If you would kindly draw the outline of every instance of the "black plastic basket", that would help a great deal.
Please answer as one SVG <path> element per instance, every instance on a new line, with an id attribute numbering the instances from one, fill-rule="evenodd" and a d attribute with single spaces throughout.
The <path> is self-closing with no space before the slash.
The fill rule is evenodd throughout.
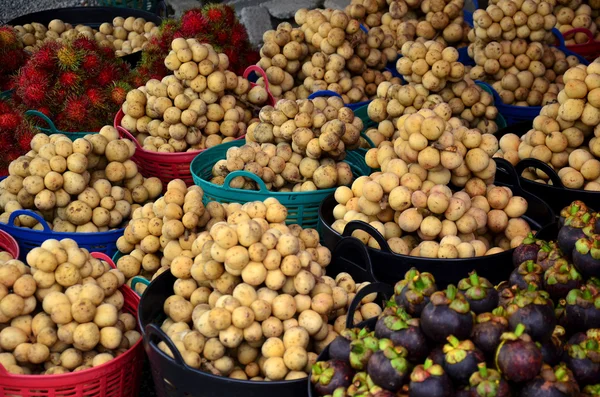
<path id="1" fill-rule="evenodd" d="M 23 15 L 6 22 L 9 26 L 22 25 L 34 22 L 38 22 L 47 26 L 49 22 L 55 19 L 59 19 L 74 26 L 79 24 L 98 29 L 101 24 L 107 22 L 112 22 L 113 19 L 120 16 L 125 18 L 130 17 L 143 18 L 148 22 L 152 22 L 159 26 L 162 22 L 162 18 L 155 13 L 143 10 L 129 8 L 107 7 L 68 7 L 36 12 Z M 134 68 L 141 58 L 141 51 L 120 57 Z"/>
<path id="2" fill-rule="evenodd" d="M 336 232 L 331 226 L 334 222 L 333 209 L 337 203 L 332 195 L 322 203 L 319 213 L 319 226 L 324 246 L 333 247 L 345 236 L 349 236 L 356 230 L 361 230 L 366 232 L 376 240 L 381 249 L 368 248 L 369 255 L 373 264 L 373 271 L 376 279 L 393 285 L 404 277 L 405 273 L 413 267 L 422 272 L 431 272 L 435 278 L 438 286 L 442 287 L 451 284 L 455 284 L 474 270 L 481 276 L 486 278 L 495 285 L 507 279 L 513 269 L 512 262 L 512 249 L 492 255 L 472 258 L 448 259 L 426 258 L 397 254 L 392 252 L 386 240 L 377 230 L 367 223 L 356 221 L 352 221 L 346 225 L 343 236 Z M 555 213 L 544 201 L 523 189 L 516 171 L 509 162 L 503 159 L 495 159 L 497 164 L 496 184 L 502 186 L 509 186 L 515 195 L 523 196 L 529 204 L 527 212 L 524 217 L 534 230 L 539 231 L 555 222 Z"/>
<path id="3" fill-rule="evenodd" d="M 173 286 L 176 279 L 168 270 L 160 275 L 150 283 L 142 296 L 138 312 L 138 321 L 143 333 L 144 347 L 148 356 L 155 385 L 157 396 L 162 397 L 211 397 L 221 395 L 229 397 L 264 397 L 269 395 L 291 397 L 306 397 L 306 379 L 287 381 L 263 382 L 231 379 L 200 371 L 187 366 L 171 340 L 160 328 L 161 322 L 166 318 L 163 311 L 163 302 L 173 294 Z M 359 240 L 353 237 L 346 237 L 341 240 L 332 253 L 332 261 L 327 268 L 327 274 L 333 277 L 341 272 L 347 272 L 357 281 L 369 281 L 374 283 L 356 293 L 361 298 L 352 302 L 348 312 L 353 314 L 362 297 L 375 292 L 385 292 L 388 294 L 377 297 L 382 300 L 392 294 L 389 286 L 370 287 L 377 284 L 374 279 L 370 258 L 366 248 Z M 175 357 L 173 359 L 156 347 L 160 341 L 165 342 Z M 354 321 L 351 315 L 349 320 Z"/>

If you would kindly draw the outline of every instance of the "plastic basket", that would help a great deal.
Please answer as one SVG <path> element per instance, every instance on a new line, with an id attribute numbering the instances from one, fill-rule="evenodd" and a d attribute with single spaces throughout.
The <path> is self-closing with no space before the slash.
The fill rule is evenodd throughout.
<path id="1" fill-rule="evenodd" d="M 20 252 L 19 247 L 17 243 L 14 238 L 4 231 L 0 230 L 0 251 L 4 251 L 9 253 L 13 258 L 19 258 L 19 254 Z"/>
<path id="2" fill-rule="evenodd" d="M 144 357 L 142 337 L 136 344 L 125 352 L 112 360 L 100 366 L 77 372 L 57 375 L 17 375 L 9 374 L 0 364 L 0 396 L 39 397 L 43 396 L 64 397 L 137 397 L 139 393 L 139 387 Z M 122 310 L 137 317 L 140 300 L 139 296 L 128 287 L 121 287 L 120 290 L 124 298 L 124 305 Z M 107 261 L 114 267 L 111 260 L 93 253 L 91 255 Z"/>
<path id="3" fill-rule="evenodd" d="M 99 131 L 93 132 L 68 132 L 62 131 L 57 129 L 51 119 L 44 114 L 38 111 L 34 110 L 29 110 L 25 112 L 26 115 L 33 116 L 37 117 L 43 120 L 49 127 L 45 128 L 36 125 L 36 128 L 47 135 L 58 134 L 63 134 L 73 141 L 79 138 L 83 138 L 87 135 L 92 134 L 97 134 Z"/>
<path id="4" fill-rule="evenodd" d="M 47 222 L 38 214 L 30 210 L 16 210 L 9 215 L 8 223 L 0 223 L 0 229 L 14 237 L 18 244 L 20 251 L 19 259 L 24 260 L 28 252 L 32 249 L 39 246 L 48 239 L 55 239 L 59 240 L 67 238 L 73 239 L 81 248 L 85 248 L 90 252 L 100 252 L 105 254 L 111 256 L 117 251 L 116 242 L 119 237 L 123 235 L 124 229 L 118 229 L 104 232 L 90 233 L 56 232 L 51 230 Z M 36 230 L 14 226 L 15 218 L 22 215 L 30 216 L 37 220 L 42 226 L 44 230 Z"/>
<path id="5" fill-rule="evenodd" d="M 273 192 L 268 190 L 262 180 L 257 176 L 246 171 L 234 171 L 226 176 L 223 187 L 209 182 L 213 166 L 217 161 L 225 158 L 227 150 L 232 147 L 238 147 L 244 145 L 245 141 L 234 141 L 211 148 L 198 155 L 191 163 L 191 171 L 196 185 L 202 187 L 204 194 L 203 200 L 205 204 L 212 201 L 227 203 L 234 202 L 243 203 L 255 201 L 263 201 L 269 197 L 275 197 L 288 211 L 287 224 L 298 224 L 304 227 L 317 227 L 319 206 L 327 196 L 334 192 L 336 188 L 305 192 Z M 365 163 L 364 156 L 356 152 L 348 152 L 345 161 L 351 166 L 354 177 L 370 174 L 371 170 Z M 256 191 L 236 189 L 229 187 L 231 180 L 238 176 L 244 176 L 257 182 L 260 190 Z"/>
<path id="6" fill-rule="evenodd" d="M 136 164 L 141 174 L 147 178 L 152 177 L 160 178 L 164 191 L 170 181 L 176 179 L 182 179 L 188 186 L 193 184 L 193 179 L 190 170 L 190 163 L 197 155 L 205 150 L 175 153 L 152 152 L 144 149 L 133 135 L 120 125 L 124 115 L 122 108 L 115 117 L 114 122 L 114 126 L 119 132 L 122 138 L 126 138 L 132 141 L 136 145 L 135 155 L 131 158 Z M 258 66 L 253 65 L 247 68 L 244 73 L 244 78 L 248 77 L 250 73 L 255 72 L 261 75 L 266 83 L 266 88 L 269 98 L 268 105 L 275 106 L 275 100 L 268 88 L 268 83 L 265 72 Z M 243 139 L 244 135 L 235 139 L 238 140 Z M 257 85 L 254 83 L 250 83 L 252 87 Z"/>
<path id="7" fill-rule="evenodd" d="M 345 106 L 353 110 L 355 116 L 360 118 L 363 122 L 364 129 L 371 128 L 377 124 L 369 118 L 368 113 L 368 107 L 372 100 L 365 101 L 346 104 Z M 308 99 L 313 99 L 319 97 L 330 97 L 332 96 L 341 98 L 341 95 L 334 91 L 328 90 L 320 90 L 309 95 Z"/>
<path id="8" fill-rule="evenodd" d="M 9 90 L 1 92 L 0 93 L 0 99 L 5 100 L 10 99 L 14 90 Z"/>
<path id="9" fill-rule="evenodd" d="M 568 50 L 583 57 L 587 60 L 591 62 L 600 56 L 600 41 L 596 41 L 591 31 L 587 29 L 583 28 L 575 28 L 564 33 L 562 37 L 568 37 L 576 33 L 585 33 L 589 39 L 586 43 L 570 45 L 566 46 Z"/>

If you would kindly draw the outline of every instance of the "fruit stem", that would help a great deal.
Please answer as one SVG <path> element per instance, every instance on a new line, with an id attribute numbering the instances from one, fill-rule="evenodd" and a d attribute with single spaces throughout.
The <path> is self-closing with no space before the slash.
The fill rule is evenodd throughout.
<path id="1" fill-rule="evenodd" d="M 570 207 L 570 214 L 573 215 L 574 215 L 579 211 L 580 207 L 579 205 L 575 204 Z"/>
<path id="2" fill-rule="evenodd" d="M 566 370 L 565 369 L 561 367 L 555 372 L 555 376 L 558 381 L 564 381 L 567 374 Z"/>
<path id="3" fill-rule="evenodd" d="M 537 288 L 535 284 L 531 283 L 529 283 L 527 288 L 527 292 L 532 292 L 536 291 Z"/>
<path id="4" fill-rule="evenodd" d="M 420 291 L 424 289 L 426 287 L 424 282 L 422 278 L 419 276 L 415 276 L 414 280 L 413 278 L 415 288 Z"/>
<path id="5" fill-rule="evenodd" d="M 534 262 L 531 260 L 530 260 L 526 262 L 527 271 L 528 273 L 532 273 L 534 269 Z"/>
<path id="6" fill-rule="evenodd" d="M 470 281 L 473 287 L 474 286 L 478 286 L 480 285 L 480 281 L 478 276 L 476 272 L 473 272 L 469 277 Z"/>
<path id="7" fill-rule="evenodd" d="M 460 342 L 459 339 L 452 335 L 451 335 L 447 337 L 448 342 L 455 348 L 459 345 Z"/>
<path id="8" fill-rule="evenodd" d="M 430 368 L 433 364 L 433 361 L 430 359 L 426 359 L 424 364 L 423 367 L 426 370 Z"/>
<path id="9" fill-rule="evenodd" d="M 446 291 L 446 297 L 451 300 L 454 300 L 456 297 L 457 290 L 455 285 L 449 284 Z"/>
<path id="10" fill-rule="evenodd" d="M 523 334 L 526 329 L 525 325 L 521 323 L 519 323 L 516 328 L 514 332 L 514 334 L 518 337 L 519 337 Z"/>
<path id="11" fill-rule="evenodd" d="M 479 372 L 482 378 L 486 379 L 488 377 L 488 373 L 486 364 L 487 363 L 483 362 L 479 364 L 478 363 L 479 371 Z"/>
<path id="12" fill-rule="evenodd" d="M 582 219 L 584 223 L 588 223 L 591 217 L 591 215 L 590 214 L 586 212 L 582 217 Z"/>

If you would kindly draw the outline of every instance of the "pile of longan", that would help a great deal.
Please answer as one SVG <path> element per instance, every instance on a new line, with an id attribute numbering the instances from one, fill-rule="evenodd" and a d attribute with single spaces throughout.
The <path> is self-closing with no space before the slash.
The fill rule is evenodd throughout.
<path id="1" fill-rule="evenodd" d="M 6 223 L 14 210 L 31 209 L 43 217 L 54 232 L 79 232 L 88 233 L 101 232 L 120 227 L 138 206 L 158 197 L 162 191 L 162 185 L 158 178 L 144 178 L 131 158 L 135 151 L 134 143 L 126 139 L 120 139 L 118 131 L 113 126 L 104 126 L 98 134 L 91 134 L 73 141 L 62 134 L 47 135 L 40 133 L 36 134 L 31 141 L 31 151 L 15 160 L 9 166 L 9 176 L 0 183 L 0 222 Z M 14 223 L 18 226 L 42 230 L 42 225 L 31 216 L 19 215 Z"/>
<path id="2" fill-rule="evenodd" d="M 117 247 L 121 253 L 125 254 L 117 261 L 116 266 L 125 276 L 128 281 L 135 276 L 141 275 L 147 279 L 151 279 L 169 267 L 174 258 L 181 255 L 193 257 L 199 254 L 199 248 L 195 242 L 201 233 L 205 230 L 209 230 L 214 223 L 223 219 L 211 218 L 210 213 L 203 204 L 203 190 L 198 186 L 187 187 L 184 181 L 177 179 L 169 182 L 165 194 L 154 202 L 145 205 L 133 211 L 132 217 L 123 234 L 117 241 Z"/>
<path id="3" fill-rule="evenodd" d="M 527 222 L 520 217 L 527 211 L 527 201 L 522 197 L 514 196 L 509 188 L 487 185 L 480 179 L 474 178 L 468 181 L 464 190 L 453 193 L 447 185 L 422 183 L 412 174 L 396 166 L 385 172 L 379 172 L 358 178 L 351 187 L 339 187 L 334 196 L 338 203 L 333 212 L 335 220 L 332 226 L 341 235 L 349 221 L 360 221 L 369 223 L 386 239 L 392 251 L 399 254 L 432 258 L 467 258 L 494 254 L 517 246 L 531 230 Z M 365 231 L 357 231 L 352 234 L 371 247 L 380 249 L 379 244 Z"/>
<path id="4" fill-rule="evenodd" d="M 596 41 L 600 40 L 600 31 L 598 31 L 598 24 L 593 15 L 595 11 L 599 13 L 590 6 L 594 4 L 588 4 L 578 1 L 570 1 L 560 0 L 554 9 L 554 14 L 557 18 L 556 26 L 563 35 L 568 31 L 577 28 L 581 28 L 588 29 Z M 569 37 L 565 37 L 565 45 L 583 44 L 590 40 L 587 34 L 582 32 L 578 32 Z M 600 3 L 595 6 L 600 9 Z"/>
<path id="5" fill-rule="evenodd" d="M 261 381 L 293 380 L 306 377 L 317 356 L 345 327 L 347 309 L 356 292 L 369 283 L 356 284 L 350 275 L 342 272 L 334 279 L 325 275 L 325 268 L 331 260 L 331 251 L 319 244 L 319 233 L 314 229 L 303 229 L 298 225 L 285 225 L 287 209 L 272 197 L 262 202 L 222 204 L 215 203 L 226 215 L 207 232 L 199 255 L 194 259 L 181 255 L 171 262 L 170 270 L 177 279 L 173 289 L 174 294 L 164 302 L 164 311 L 168 317 L 161 327 L 171 338 L 189 366 L 231 378 Z M 362 300 L 362 305 L 355 315 L 355 322 L 381 314 L 381 308 L 373 302 L 376 297 L 372 294 Z M 171 355 L 169 348 L 161 341 L 159 348 Z"/>
<path id="6" fill-rule="evenodd" d="M 145 86 L 130 91 L 122 107 L 124 115 L 120 125 L 133 134 L 146 151 L 173 153 L 206 149 L 235 139 L 244 135 L 248 124 L 252 118 L 251 106 L 263 106 L 268 100 L 267 91 L 261 86 L 251 87 L 247 80 L 228 70 L 229 60 L 225 54 L 216 52 L 209 44 L 202 44 L 195 39 L 176 38 L 171 44 L 172 50 L 165 59 L 165 66 L 175 74 L 167 76 L 160 81 L 153 79 L 148 81 Z"/>
<path id="7" fill-rule="evenodd" d="M 411 166 L 415 169 L 411 178 L 418 185 L 425 182 L 444 185 L 452 182 L 454 186 L 462 187 L 473 177 L 492 183 L 495 175 L 496 165 L 492 158 L 498 149 L 498 140 L 494 135 L 481 133 L 478 129 L 467 129 L 458 118 L 452 116 L 450 105 L 441 102 L 432 109 L 422 109 L 412 114 L 405 114 L 398 118 L 396 125 L 397 130 L 391 142 L 385 141 L 376 148 L 370 149 L 366 155 L 367 165 L 374 169 L 380 169 L 385 172 L 395 169 L 400 177 L 409 172 Z"/>
<path id="8" fill-rule="evenodd" d="M 596 60 L 588 66 L 578 65 L 567 70 L 564 75 L 564 88 L 558 93 L 558 102 L 544 106 L 533 122 L 532 129 L 520 138 L 514 134 L 507 134 L 500 139 L 500 151 L 496 154 L 515 164 L 522 159 L 535 158 L 548 164 L 556 170 L 566 188 L 600 191 L 600 138 L 600 89 L 597 82 L 600 75 L 600 61 Z M 525 170 L 524 177 L 543 183 L 548 182 L 548 176 L 540 170 Z"/>
<path id="9" fill-rule="evenodd" d="M 102 23 L 97 30 L 85 25 L 74 26 L 59 19 L 52 20 L 47 27 L 42 24 L 34 22 L 30 24 L 14 26 L 20 40 L 27 51 L 34 51 L 38 47 L 47 42 L 52 41 L 60 42 L 64 40 L 71 40 L 78 36 L 83 36 L 97 41 L 100 46 L 115 49 L 115 56 L 122 56 L 142 50 L 150 38 L 158 33 L 158 27 L 152 22 L 147 22 L 144 18 L 127 17 L 129 18 L 117 17 L 110 23 Z"/>
<path id="10" fill-rule="evenodd" d="M 27 254 L 27 265 L 4 252 L 0 253 L 0 341 L 0 364 L 10 373 L 51 375 L 80 371 L 101 365 L 124 353 L 138 342 L 141 336 L 136 329 L 136 317 L 123 310 L 124 297 L 119 289 L 126 280 L 121 272 L 111 268 L 106 262 L 93 258 L 87 250 L 79 248 L 76 242 L 70 239 L 58 240 L 49 239 Z"/>
<path id="11" fill-rule="evenodd" d="M 465 73 L 465 68 L 463 64 L 458 62 L 459 54 L 455 47 L 445 47 L 439 43 L 431 40 L 424 43 L 409 41 L 402 45 L 401 52 L 402 56 L 397 60 L 396 67 L 399 73 L 403 76 L 405 80 L 411 83 L 422 83 L 425 88 L 434 92 L 438 92 L 446 87 L 447 82 L 457 82 L 463 80 Z"/>

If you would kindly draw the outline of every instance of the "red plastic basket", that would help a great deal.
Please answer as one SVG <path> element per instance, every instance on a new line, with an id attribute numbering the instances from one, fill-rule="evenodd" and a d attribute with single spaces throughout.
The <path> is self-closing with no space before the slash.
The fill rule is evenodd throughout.
<path id="1" fill-rule="evenodd" d="M 121 126 L 121 122 L 124 116 L 123 110 L 119 110 L 114 120 L 114 126 L 119 132 L 122 138 L 126 138 L 132 140 L 136 146 L 136 150 L 132 159 L 136 164 L 141 174 L 146 178 L 153 177 L 159 178 L 163 184 L 163 188 L 166 190 L 168 183 L 174 179 L 182 179 L 189 186 L 194 184 L 190 168 L 190 163 L 202 150 L 188 152 L 174 153 L 153 152 L 144 149 L 137 140 L 131 133 Z M 245 79 L 250 73 L 255 72 L 262 75 L 267 85 L 267 90 L 269 98 L 268 102 L 271 106 L 275 104 L 275 100 L 269 90 L 266 75 L 260 67 L 252 65 L 248 67 L 244 74 Z M 235 140 L 244 139 L 243 135 Z M 257 84 L 251 83 L 252 88 Z"/>
<path id="2" fill-rule="evenodd" d="M 566 46 L 566 48 L 582 56 L 587 60 L 591 62 L 600 56 L 600 41 L 595 41 L 594 36 L 590 30 L 583 28 L 575 28 L 564 33 L 563 36 L 567 38 L 576 33 L 585 33 L 589 39 L 586 43 L 570 45 Z"/>
<path id="3" fill-rule="evenodd" d="M 13 258 L 18 259 L 20 253 L 18 245 L 14 238 L 4 231 L 0 230 L 0 249 L 11 254 Z"/>
<path id="4" fill-rule="evenodd" d="M 9 374 L 0 364 L 0 397 L 16 396 L 25 397 L 131 397 L 139 396 L 139 387 L 144 359 L 144 354 L 142 338 L 132 347 L 123 354 L 100 366 L 77 372 L 55 375 L 17 375 Z M 122 310 L 137 317 L 140 298 L 131 288 L 124 286 L 120 288 L 124 298 L 124 305 Z M 114 264 L 109 257 L 101 253 L 91 253 L 94 257 L 105 260 L 114 268 Z"/>

